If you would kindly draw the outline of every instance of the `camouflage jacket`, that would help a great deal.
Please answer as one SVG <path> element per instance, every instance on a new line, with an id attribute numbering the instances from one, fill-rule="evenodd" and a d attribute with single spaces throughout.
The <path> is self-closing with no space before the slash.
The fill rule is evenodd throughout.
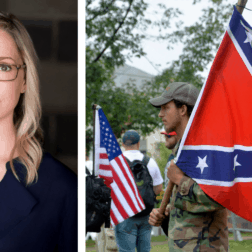
<path id="1" fill-rule="evenodd" d="M 175 185 L 173 191 L 169 206 L 170 210 L 168 234 L 168 239 L 169 251 L 188 251 L 192 252 L 201 251 L 207 252 L 224 251 L 228 251 L 228 238 L 227 215 L 227 209 L 223 207 L 206 195 L 201 189 L 199 185 L 190 178 L 186 176 L 184 176 L 181 181 L 179 186 Z M 179 144 L 174 149 L 174 154 L 176 154 Z"/>

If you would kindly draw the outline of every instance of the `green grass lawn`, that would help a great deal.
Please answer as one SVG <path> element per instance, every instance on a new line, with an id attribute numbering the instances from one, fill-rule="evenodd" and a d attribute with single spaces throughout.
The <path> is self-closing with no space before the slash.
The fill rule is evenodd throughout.
<path id="1" fill-rule="evenodd" d="M 160 242 L 167 241 L 167 237 L 164 235 L 160 235 L 162 236 L 152 236 L 151 239 L 152 242 Z M 95 245 L 95 241 L 94 241 L 90 239 L 86 241 L 86 247 L 94 247 Z"/>
<path id="2" fill-rule="evenodd" d="M 242 252 L 246 252 L 244 251 L 248 252 L 252 251 L 252 240 L 245 240 L 241 242 L 235 241 L 229 241 L 230 252 L 234 252 L 237 251 Z"/>
<path id="3" fill-rule="evenodd" d="M 235 241 L 229 241 L 230 252 L 245 252 L 252 251 L 252 240 L 245 240 L 241 242 Z M 152 246 L 151 252 L 167 252 L 169 251 L 168 246 L 168 244 L 163 244 L 165 245 L 158 245 Z M 93 251 L 88 251 L 91 252 L 96 252 L 96 250 L 91 250 Z"/>
<path id="4" fill-rule="evenodd" d="M 86 247 L 94 247 L 95 245 L 95 241 L 94 241 L 90 239 L 89 238 L 86 242 Z"/>
<path id="5" fill-rule="evenodd" d="M 169 238 L 165 235 L 161 235 L 159 236 L 152 236 L 151 238 L 151 242 L 161 242 L 169 240 L 167 239 Z"/>
<path id="6" fill-rule="evenodd" d="M 252 236 L 252 232 L 241 232 L 241 236 L 245 237 Z M 229 237 L 233 237 L 233 233 L 229 233 Z"/>
<path id="7" fill-rule="evenodd" d="M 248 240 L 240 242 L 236 241 L 229 241 L 230 252 L 247 252 L 252 251 L 252 240 Z M 168 246 L 168 244 L 163 244 L 165 245 L 160 245 L 152 246 L 151 252 L 167 252 L 169 251 Z"/>
<path id="8" fill-rule="evenodd" d="M 235 241 L 231 241 L 230 239 L 229 244 L 230 248 L 230 252 L 239 252 L 237 251 L 245 252 L 252 251 L 252 240 L 245 240 L 241 242 Z M 151 252 L 168 252 L 168 243 L 163 245 L 158 245 L 152 246 Z M 167 241 L 167 237 L 164 235 L 160 236 L 152 236 L 151 241 L 154 242 L 162 242 Z M 86 247 L 94 247 L 95 245 L 95 241 L 91 240 L 87 240 L 86 243 Z M 242 236 L 252 236 L 252 233 L 241 233 Z M 229 233 L 229 237 L 233 237 L 233 233 Z M 96 250 L 91 250 L 93 251 L 88 251 L 91 252 L 96 252 Z"/>

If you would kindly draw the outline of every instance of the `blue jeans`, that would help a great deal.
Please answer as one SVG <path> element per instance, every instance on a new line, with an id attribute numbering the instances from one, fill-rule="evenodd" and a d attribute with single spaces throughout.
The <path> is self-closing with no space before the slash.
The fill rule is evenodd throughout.
<path id="1" fill-rule="evenodd" d="M 135 248 L 137 248 L 137 252 L 149 252 L 151 249 L 151 234 L 152 226 L 148 223 L 149 215 L 146 216 L 134 218 L 136 217 L 132 217 L 128 219 L 127 219 L 115 226 L 115 233 L 117 244 L 119 248 L 119 252 L 135 252 Z"/>

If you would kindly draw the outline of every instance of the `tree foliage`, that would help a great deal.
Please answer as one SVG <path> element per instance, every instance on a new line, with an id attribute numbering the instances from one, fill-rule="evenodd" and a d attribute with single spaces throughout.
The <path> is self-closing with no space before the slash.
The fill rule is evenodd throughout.
<path id="1" fill-rule="evenodd" d="M 173 150 L 168 150 L 165 145 L 165 143 L 160 143 L 159 150 L 160 150 L 159 157 L 155 159 L 157 163 L 160 170 L 161 174 L 164 180 L 165 176 L 164 171 L 165 171 L 165 167 L 167 163 L 168 158 L 172 151 Z"/>
<path id="2" fill-rule="evenodd" d="M 166 25 L 168 28 L 170 20 L 173 16 L 179 15 L 179 11 L 172 8 L 166 11 L 165 21 L 157 20 L 153 22 L 144 16 L 148 5 L 142 0 L 90 0 L 86 2 L 86 121 L 87 129 L 86 133 L 87 145 L 87 151 L 89 151 L 89 144 L 92 140 L 92 129 L 88 126 L 92 125 L 92 104 L 99 104 L 103 109 L 110 123 L 114 133 L 118 138 L 127 129 L 133 128 L 140 131 L 144 135 L 149 133 L 161 123 L 156 117 L 157 112 L 152 106 L 148 105 L 150 95 L 133 84 L 128 84 L 124 88 L 116 87 L 113 78 L 113 74 L 115 67 L 123 65 L 128 57 L 140 57 L 145 54 L 142 47 L 142 40 L 148 38 L 144 31 L 152 25 L 157 26 Z"/>
<path id="3" fill-rule="evenodd" d="M 186 26 L 179 28 L 173 32 L 168 34 L 162 34 L 159 38 L 167 41 L 167 48 L 172 51 L 173 47 L 173 44 L 182 43 L 183 45 L 183 51 L 181 55 L 179 55 L 178 59 L 172 62 L 169 68 L 164 70 L 163 73 L 156 78 L 157 82 L 165 82 L 165 84 L 174 81 L 187 81 L 199 88 L 203 85 L 204 79 L 202 72 L 207 69 L 207 68 L 214 58 L 224 33 L 227 24 L 231 16 L 233 8 L 231 4 L 226 0 L 210 0 L 208 7 L 202 10 L 202 15 L 196 23 L 190 26 Z M 194 5 L 202 1 L 200 0 L 194 0 Z"/>
<path id="4" fill-rule="evenodd" d="M 144 135 L 151 133 L 155 128 L 162 125 L 161 121 L 157 118 L 158 111 L 149 104 L 149 99 L 160 94 L 169 83 L 176 81 L 186 81 L 191 83 L 200 89 L 204 81 L 203 72 L 213 60 L 227 24 L 232 12 L 232 7 L 227 0 L 209 0 L 209 5 L 206 9 L 202 10 L 202 15 L 196 23 L 190 26 L 184 26 L 180 19 L 181 11 L 172 7 L 168 8 L 164 5 L 158 5 L 163 11 L 158 20 L 151 20 L 146 17 L 147 4 L 142 0 L 90 0 L 86 2 L 86 110 L 87 140 L 89 144 L 92 140 L 92 129 L 87 127 L 92 125 L 92 104 L 99 104 L 103 109 L 107 117 L 116 136 L 119 137 L 125 130 L 133 128 L 140 131 Z M 123 65 L 128 57 L 140 57 L 146 54 L 141 46 L 144 39 L 157 39 L 167 41 L 167 50 L 173 50 L 172 46 L 178 43 L 182 43 L 184 48 L 182 54 L 178 55 L 178 59 L 170 63 L 169 67 L 166 69 L 152 81 L 145 83 L 142 88 L 137 87 L 133 84 L 128 84 L 123 87 L 116 87 L 112 77 L 116 66 Z M 160 32 L 159 36 L 155 38 L 148 33 L 147 29 L 154 26 L 158 28 Z M 169 33 L 167 29 L 171 27 L 171 22 L 176 22 L 176 29 Z M 198 3 L 202 0 L 191 0 L 193 5 Z"/>
<path id="5" fill-rule="evenodd" d="M 129 49 L 134 55 L 139 57 L 144 54 L 140 42 L 142 38 L 138 33 L 133 33 L 134 28 L 138 25 L 139 21 L 143 20 L 144 12 L 147 6 L 142 0 L 124 0 L 120 1 L 116 0 L 91 0 L 87 1 L 86 10 L 86 37 L 88 46 L 96 53 L 92 59 L 92 62 L 98 62 L 102 57 L 102 60 L 112 67 L 122 65 L 125 60 L 124 50 Z M 149 22 L 148 20 L 144 20 L 145 22 Z"/>
<path id="6" fill-rule="evenodd" d="M 142 0 L 125 0 L 121 1 L 115 0 L 88 0 L 86 3 L 86 121 L 87 129 L 86 133 L 87 145 L 87 151 L 89 151 L 92 138 L 92 129 L 88 126 L 92 125 L 92 104 L 97 104 L 101 105 L 111 124 L 113 130 L 118 137 L 123 129 L 118 129 L 120 124 L 127 119 L 119 115 L 125 115 L 124 111 L 127 105 L 129 99 L 123 90 L 115 87 L 113 80 L 113 73 L 116 66 L 124 65 L 125 59 L 124 50 L 130 50 L 134 56 L 144 55 L 143 51 L 140 45 L 141 36 L 132 33 L 142 17 L 147 5 Z"/>

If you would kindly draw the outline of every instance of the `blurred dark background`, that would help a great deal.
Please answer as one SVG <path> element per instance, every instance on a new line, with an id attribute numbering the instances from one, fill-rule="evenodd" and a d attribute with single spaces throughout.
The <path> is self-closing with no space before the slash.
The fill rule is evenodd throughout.
<path id="1" fill-rule="evenodd" d="M 40 66 L 39 70 L 41 85 L 41 96 L 43 112 L 42 123 L 45 139 L 44 149 L 50 152 L 51 154 L 77 173 L 77 0 L 0 0 L 0 10 L 11 13 L 18 17 L 26 27 L 35 45 L 36 50 L 40 60 Z"/>

